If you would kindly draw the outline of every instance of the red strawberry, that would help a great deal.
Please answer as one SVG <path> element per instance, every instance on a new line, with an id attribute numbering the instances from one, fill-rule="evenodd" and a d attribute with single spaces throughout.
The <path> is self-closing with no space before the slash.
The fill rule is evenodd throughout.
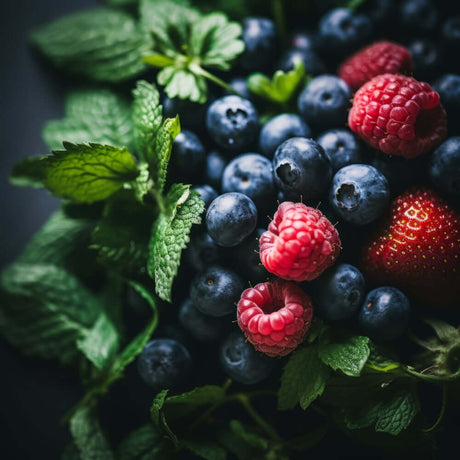
<path id="1" fill-rule="evenodd" d="M 446 202 L 429 189 L 411 189 L 395 199 L 390 208 L 390 218 L 376 233 L 365 246 L 363 252 L 363 271 L 372 279 L 380 283 L 387 283 L 398 287 L 428 305 L 437 306 L 449 306 L 460 302 L 460 215 Z"/>

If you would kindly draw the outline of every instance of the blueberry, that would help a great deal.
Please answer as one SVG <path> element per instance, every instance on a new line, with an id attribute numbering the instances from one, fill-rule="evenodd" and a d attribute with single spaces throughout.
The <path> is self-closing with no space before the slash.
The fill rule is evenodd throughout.
<path id="1" fill-rule="evenodd" d="M 460 135 L 460 75 L 449 73 L 443 75 L 436 79 L 432 86 L 435 91 L 439 92 L 441 103 L 445 109 L 448 115 L 447 119 L 448 121 L 448 132 L 451 134 Z"/>
<path id="2" fill-rule="evenodd" d="M 214 101 L 209 107 L 206 117 L 206 126 L 210 136 L 220 147 L 233 152 L 249 150 L 259 134 L 259 123 L 258 114 L 254 106 L 249 100 L 233 95 L 228 95 Z"/>
<path id="3" fill-rule="evenodd" d="M 220 347 L 220 362 L 223 369 L 232 379 L 240 383 L 248 385 L 259 383 L 268 377 L 274 368 L 275 361 L 262 353 L 257 352 L 240 331 L 234 331 L 226 337 Z"/>
<path id="4" fill-rule="evenodd" d="M 317 287 L 316 306 L 319 315 L 326 319 L 333 320 L 343 320 L 351 317 L 357 312 L 363 301 L 365 293 L 365 282 L 364 277 L 360 271 L 353 265 L 343 263 L 335 265 L 326 271 L 317 281 Z"/>
<path id="5" fill-rule="evenodd" d="M 182 383 L 183 379 L 187 376 L 191 368 L 191 357 L 187 349 L 179 342 L 172 339 L 160 338 L 149 341 L 144 347 L 137 360 L 137 368 L 140 376 L 144 382 L 156 391 L 168 388 L 173 388 Z"/>
<path id="6" fill-rule="evenodd" d="M 217 263 L 221 257 L 221 248 L 214 241 L 207 232 L 195 232 L 191 234 L 190 241 L 184 253 L 187 261 L 192 268 L 199 271 L 204 270 L 207 266 L 212 265 Z"/>
<path id="7" fill-rule="evenodd" d="M 208 232 L 213 240 L 219 245 L 225 247 L 230 247 L 235 246 L 241 242 L 249 235 L 253 232 L 256 226 L 258 215 L 256 206 L 252 200 L 246 195 L 239 192 L 229 192 L 218 196 L 210 205 L 206 214 L 206 225 Z"/>
<path id="8" fill-rule="evenodd" d="M 204 168 L 206 157 L 204 146 L 196 134 L 191 131 L 183 130 L 174 138 L 171 156 L 171 170 L 173 171 L 173 175 L 181 180 L 189 180 L 199 176 Z"/>
<path id="9" fill-rule="evenodd" d="M 313 50 L 293 48 L 285 51 L 281 56 L 276 67 L 285 72 L 291 71 L 294 67 L 295 60 L 300 60 L 303 64 L 306 72 L 310 75 L 314 76 L 322 74 L 326 72 L 326 66 Z"/>
<path id="10" fill-rule="evenodd" d="M 268 68 L 273 59 L 273 55 L 277 53 L 278 45 L 278 40 L 275 25 L 273 21 L 267 18 L 259 17 L 246 17 L 243 22 L 243 28 L 242 37 L 245 45 L 245 49 L 239 60 L 241 67 L 248 71 L 260 71 Z"/>
<path id="11" fill-rule="evenodd" d="M 276 150 L 273 160 L 273 167 L 276 187 L 282 191 L 287 199 L 298 200 L 303 197 L 304 201 L 312 203 L 317 198 L 328 189 L 332 175 L 332 167 L 330 162 L 322 147 L 312 139 L 308 139 L 304 137 L 294 137 L 283 142 Z"/>
<path id="12" fill-rule="evenodd" d="M 382 26 L 386 24 L 394 17 L 393 15 L 395 11 L 395 0 L 367 0 L 363 2 L 358 6 L 357 11 L 364 14 L 369 17 L 373 24 L 377 26 Z"/>
<path id="13" fill-rule="evenodd" d="M 236 157 L 228 163 L 223 173 L 222 180 L 222 192 L 240 192 L 250 197 L 256 206 L 259 214 L 264 211 L 269 209 L 275 200 L 275 186 L 273 178 L 272 162 L 266 157 L 257 153 L 245 153 Z"/>
<path id="14" fill-rule="evenodd" d="M 207 209 L 212 201 L 218 196 L 218 194 L 216 190 L 211 186 L 207 184 L 203 184 L 201 185 L 194 185 L 191 189 L 198 193 L 199 194 L 201 199 L 205 202 L 205 208 Z"/>
<path id="15" fill-rule="evenodd" d="M 311 137 L 311 131 L 307 124 L 296 114 L 288 113 L 284 113 L 276 116 L 264 124 L 260 132 L 259 143 L 260 151 L 269 158 L 273 158 L 274 153 L 279 145 L 286 140 L 293 137 Z"/>
<path id="16" fill-rule="evenodd" d="M 201 133 L 203 130 L 208 104 L 200 104 L 187 99 L 173 98 L 169 98 L 168 96 L 164 96 L 162 100 L 164 117 L 174 118 L 178 114 L 180 114 L 180 122 L 182 129 L 190 130 L 196 133 Z"/>
<path id="17" fill-rule="evenodd" d="M 377 341 L 392 341 L 402 336 L 408 324 L 410 308 L 410 304 L 408 299 L 405 294 L 398 289 L 390 286 L 383 286 L 372 290 L 368 294 L 358 313 L 358 323 L 362 333 Z"/>
<path id="18" fill-rule="evenodd" d="M 319 52 L 321 45 L 321 43 L 317 34 L 311 31 L 297 30 L 290 36 L 288 46 L 294 48 L 305 50 L 309 50 L 315 52 Z"/>
<path id="19" fill-rule="evenodd" d="M 325 47 L 329 53 L 343 57 L 348 53 L 356 49 L 369 39 L 372 29 L 372 24 L 370 20 L 366 15 L 360 14 L 346 8 L 333 8 L 320 18 L 319 29 L 320 38 L 323 42 Z"/>
<path id="20" fill-rule="evenodd" d="M 341 168 L 350 164 L 358 163 L 362 163 L 363 157 L 361 153 L 360 145 L 355 137 L 349 130 L 343 129 L 332 129 L 324 132 L 315 140 L 322 146 L 326 154 L 331 162 L 334 173 Z"/>
<path id="21" fill-rule="evenodd" d="M 236 303 L 244 289 L 244 285 L 242 279 L 231 269 L 216 265 L 214 265 L 195 275 L 190 285 L 190 299 L 198 310 L 204 314 L 211 316 L 218 317 L 224 316 L 236 312 Z"/>
<path id="22" fill-rule="evenodd" d="M 236 77 L 229 81 L 229 86 L 232 88 L 244 98 L 252 101 L 253 103 L 253 98 L 254 94 L 249 90 L 247 83 L 247 79 L 243 77 Z M 229 91 L 225 93 L 227 94 L 234 94 Z"/>
<path id="23" fill-rule="evenodd" d="M 399 17 L 403 26 L 413 32 L 417 32 L 424 33 L 433 31 L 437 24 L 439 19 L 439 14 L 434 4 L 429 0 L 403 0 L 399 6 Z"/>
<path id="24" fill-rule="evenodd" d="M 218 318 L 203 314 L 203 313 L 196 308 L 191 299 L 187 298 L 180 306 L 178 317 L 181 325 L 194 339 L 202 342 L 217 340 L 220 336 L 223 329 L 223 322 Z"/>
<path id="25" fill-rule="evenodd" d="M 430 156 L 429 171 L 430 178 L 435 187 L 443 194 L 456 201 L 460 202 L 460 137 L 450 137 L 441 144 Z"/>
<path id="26" fill-rule="evenodd" d="M 300 94 L 297 101 L 300 114 L 310 127 L 317 130 L 323 130 L 345 126 L 347 117 L 347 112 L 350 106 L 351 91 L 347 84 L 341 79 L 333 75 L 322 75 L 314 78 L 310 81 Z"/>
<path id="27" fill-rule="evenodd" d="M 227 163 L 227 160 L 223 154 L 213 149 L 207 156 L 206 161 L 205 178 L 206 182 L 210 184 L 216 191 L 221 191 L 221 185 L 222 175 L 224 170 Z"/>
<path id="28" fill-rule="evenodd" d="M 389 203 L 389 190 L 388 181 L 382 173 L 372 166 L 364 164 L 353 164 L 342 168 L 334 175 L 330 192 L 329 200 L 334 212 L 345 221 L 357 225 L 365 225 L 375 220 L 382 215 Z"/>
<path id="29" fill-rule="evenodd" d="M 420 80 L 422 79 L 427 80 L 431 78 L 439 73 L 439 69 L 442 63 L 442 55 L 437 45 L 432 40 L 425 38 L 420 38 L 412 41 L 407 45 L 407 49 L 410 51 L 414 65 L 416 78 Z"/>

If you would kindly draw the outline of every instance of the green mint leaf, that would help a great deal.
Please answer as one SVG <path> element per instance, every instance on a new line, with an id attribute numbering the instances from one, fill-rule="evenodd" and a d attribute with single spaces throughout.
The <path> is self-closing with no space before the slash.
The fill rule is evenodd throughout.
<path id="1" fill-rule="evenodd" d="M 92 79 L 100 81 L 119 82 L 133 77 L 145 70 L 145 65 L 140 58 L 151 49 L 150 37 L 141 31 L 134 19 L 124 12 L 105 8 L 97 8 L 78 12 L 61 18 L 44 26 L 32 33 L 31 38 L 32 43 L 49 59 L 58 67 L 63 68 L 72 73 L 80 74 Z"/>
<path id="2" fill-rule="evenodd" d="M 155 281 L 156 293 L 164 300 L 171 302 L 171 288 L 179 267 L 182 251 L 189 242 L 189 236 L 192 225 L 201 223 L 201 215 L 204 210 L 204 203 L 195 192 L 189 190 L 191 185 L 173 184 L 167 196 L 168 209 L 160 214 L 152 228 L 152 233 L 149 245 L 148 273 Z"/>
<path id="3" fill-rule="evenodd" d="M 132 113 L 134 129 L 134 138 L 136 150 L 142 159 L 153 166 L 153 170 L 158 170 L 158 160 L 155 149 L 155 141 L 158 129 L 160 128 L 162 121 L 162 107 L 159 101 L 159 93 L 155 86 L 150 84 L 145 81 L 138 81 L 136 87 L 133 91 L 134 100 Z"/>
<path id="4" fill-rule="evenodd" d="M 131 183 L 132 189 L 134 190 L 134 194 L 137 201 L 143 204 L 145 199 L 149 194 L 153 187 L 153 181 L 150 176 L 149 167 L 148 163 L 139 163 L 138 166 L 139 174 L 135 181 Z"/>
<path id="5" fill-rule="evenodd" d="M 341 370 L 344 374 L 355 377 L 359 376 L 368 359 L 370 352 L 368 344 L 369 338 L 365 336 L 358 336 L 342 331 L 333 330 L 321 336 L 319 343 L 318 353 L 321 361 L 335 370 Z"/>
<path id="6" fill-rule="evenodd" d="M 109 90 L 100 89 L 98 90 L 80 90 L 72 92 L 67 96 L 65 113 L 66 117 L 60 120 L 51 120 L 46 123 L 43 132 L 43 138 L 51 150 L 61 149 L 64 141 L 72 143 L 97 143 L 110 145 L 118 147 L 131 147 L 133 135 L 132 131 L 131 110 L 129 104 L 121 97 Z"/>
<path id="7" fill-rule="evenodd" d="M 205 440 L 198 440 L 194 439 L 192 440 L 183 440 L 180 442 L 180 446 L 187 449 L 200 458 L 207 460 L 227 460 L 227 455 L 226 450 L 216 442 Z"/>
<path id="8" fill-rule="evenodd" d="M 152 460 L 156 459 L 161 460 L 172 460 L 175 456 L 172 449 L 171 443 L 165 440 L 161 432 L 155 429 L 150 423 L 149 425 L 145 425 L 135 430 L 122 440 L 118 448 L 116 458 L 119 460 Z"/>
<path id="9" fill-rule="evenodd" d="M 49 359 L 57 359 L 65 364 L 74 360 L 78 356 L 77 342 L 90 330 L 100 314 L 102 307 L 98 299 L 82 285 L 78 279 L 63 268 L 48 264 L 29 264 L 15 263 L 3 272 L 0 282 L 0 331 L 12 344 L 18 347 L 26 354 Z"/>
<path id="10" fill-rule="evenodd" d="M 433 318 L 429 318 L 424 320 L 428 325 L 432 327 L 440 341 L 448 343 L 457 341 L 459 337 L 459 330 L 450 324 L 444 321 L 437 319 Z"/>
<path id="11" fill-rule="evenodd" d="M 89 203 L 104 200 L 121 188 L 127 182 L 134 180 L 138 174 L 138 169 L 131 155 L 127 149 L 98 144 L 76 144 L 64 143 L 65 150 L 57 150 L 52 155 L 42 158 L 46 169 L 44 184 L 54 195 L 82 203 Z"/>
<path id="12" fill-rule="evenodd" d="M 166 400 L 167 394 L 169 390 L 165 389 L 159 392 L 155 397 L 153 401 L 151 406 L 150 411 L 151 418 L 155 427 L 160 428 L 161 416 L 161 412 Z"/>
<path id="13" fill-rule="evenodd" d="M 44 165 L 40 157 L 29 157 L 21 160 L 15 164 L 10 175 L 10 181 L 13 185 L 18 186 L 41 188 L 44 186 L 43 182 L 44 182 L 46 171 Z"/>
<path id="14" fill-rule="evenodd" d="M 261 451 L 265 451 L 269 448 L 269 443 L 267 439 L 263 437 L 258 434 L 253 433 L 245 426 L 238 420 L 231 420 L 229 425 L 233 433 L 243 440 L 246 443 L 253 448 Z"/>
<path id="15" fill-rule="evenodd" d="M 318 350 L 315 343 L 304 348 L 299 349 L 293 352 L 283 370 L 281 381 L 281 385 L 278 394 L 278 409 L 283 410 L 293 409 L 298 404 L 305 410 L 317 397 L 321 396 L 325 388 L 328 375 L 328 369 L 318 357 Z"/>
<path id="16" fill-rule="evenodd" d="M 294 67 L 291 71 L 285 72 L 281 70 L 277 70 L 274 74 L 271 80 L 266 76 L 260 73 L 253 73 L 248 77 L 247 82 L 249 90 L 262 98 L 274 103 L 283 104 L 288 103 L 305 83 L 306 77 L 304 65 L 300 60 L 296 60 Z"/>
<path id="17" fill-rule="evenodd" d="M 74 414 L 70 421 L 70 429 L 74 442 L 78 449 L 81 458 L 87 460 L 112 460 L 115 458 L 111 450 L 110 446 L 101 429 L 99 422 L 89 408 L 83 407 Z"/>
<path id="18" fill-rule="evenodd" d="M 389 350 L 384 349 L 384 347 L 376 344 L 372 342 L 369 342 L 370 353 L 364 369 L 368 372 L 381 372 L 386 373 L 395 371 L 401 367 L 401 365 L 392 354 Z"/>
<path id="19" fill-rule="evenodd" d="M 132 192 L 127 190 L 122 190 L 109 199 L 105 204 L 103 214 L 92 234 L 91 248 L 97 251 L 97 259 L 102 264 L 125 275 L 139 273 L 145 267 L 147 260 L 148 246 L 153 217 L 135 198 Z"/>

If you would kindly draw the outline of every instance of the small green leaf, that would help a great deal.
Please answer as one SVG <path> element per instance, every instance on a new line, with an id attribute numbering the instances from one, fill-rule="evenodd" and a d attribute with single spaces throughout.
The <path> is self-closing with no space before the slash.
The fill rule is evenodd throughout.
<path id="1" fill-rule="evenodd" d="M 281 385 L 278 394 L 278 410 L 285 410 L 292 409 L 298 404 L 305 410 L 317 397 L 321 396 L 325 388 L 328 375 L 328 369 L 318 357 L 318 350 L 315 343 L 304 348 L 298 349 L 290 356 L 289 360 L 283 370 L 281 381 Z"/>
<path id="2" fill-rule="evenodd" d="M 204 203 L 197 193 L 189 191 L 190 186 L 185 186 L 181 184 L 173 184 L 166 199 L 170 204 L 166 212 L 160 213 L 153 227 L 149 246 L 148 273 L 154 279 L 157 294 L 164 300 L 171 302 L 171 288 L 179 267 L 182 250 L 188 245 L 190 231 L 193 224 L 199 224 L 201 220 L 201 215 L 204 210 Z"/>
<path id="3" fill-rule="evenodd" d="M 233 432 L 246 443 L 253 448 L 258 450 L 265 451 L 269 448 L 269 443 L 267 439 L 257 434 L 253 433 L 238 420 L 230 420 L 230 427 Z"/>
<path id="4" fill-rule="evenodd" d="M 357 336 L 335 330 L 328 334 L 323 334 L 319 342 L 319 347 L 318 351 L 320 359 L 334 370 L 341 370 L 344 374 L 355 377 L 359 376 L 370 354 L 369 344 L 369 338 L 365 336 Z"/>
<path id="5" fill-rule="evenodd" d="M 89 408 L 83 407 L 74 414 L 70 421 L 70 429 L 74 442 L 77 447 L 82 459 L 89 460 L 113 460 L 114 456 L 97 420 Z"/>
<path id="6" fill-rule="evenodd" d="M 14 165 L 10 177 L 10 181 L 13 185 L 38 188 L 42 188 L 44 185 L 43 183 L 45 179 L 46 170 L 40 157 L 29 157 L 21 160 Z"/>
<path id="7" fill-rule="evenodd" d="M 190 391 L 182 394 L 168 397 L 166 401 L 167 405 L 187 405 L 196 407 L 206 405 L 214 404 L 222 401 L 225 396 L 225 390 L 221 386 L 213 385 L 206 385 L 199 387 L 197 387 Z"/>
<path id="8" fill-rule="evenodd" d="M 127 182 L 134 180 L 138 174 L 138 170 L 131 155 L 127 149 L 97 144 L 75 144 L 64 143 L 65 150 L 54 151 L 54 154 L 43 158 L 44 166 L 46 171 L 44 185 L 55 195 L 64 198 L 68 198 L 76 202 L 87 203 L 104 200 L 121 188 Z"/>
<path id="9" fill-rule="evenodd" d="M 146 67 L 140 58 L 151 50 L 151 41 L 149 35 L 142 32 L 133 18 L 126 13 L 108 8 L 97 8 L 77 12 L 61 18 L 44 26 L 32 33 L 31 38 L 32 43 L 49 59 L 58 67 L 63 68 L 72 73 L 80 74 L 98 81 L 119 82 L 135 76 L 142 72 Z"/>
<path id="10" fill-rule="evenodd" d="M 227 456 L 226 450 L 216 442 L 205 440 L 198 440 L 194 439 L 192 440 L 183 440 L 180 442 L 180 446 L 189 450 L 200 458 L 207 460 L 226 460 Z"/>
<path id="11" fill-rule="evenodd" d="M 153 401 L 150 409 L 150 413 L 154 426 L 161 429 L 161 411 L 165 403 L 168 391 L 170 390 L 165 389 L 159 392 L 155 397 Z"/>
<path id="12" fill-rule="evenodd" d="M 249 90 L 262 98 L 274 103 L 285 104 L 290 101 L 305 82 L 305 69 L 301 60 L 295 60 L 294 67 L 291 71 L 285 72 L 281 70 L 277 70 L 274 74 L 271 80 L 266 76 L 260 73 L 251 74 L 248 78 L 247 82 Z"/>
<path id="13" fill-rule="evenodd" d="M 433 318 L 429 318 L 424 320 L 428 325 L 432 327 L 436 334 L 439 339 L 443 342 L 455 342 L 459 338 L 460 334 L 459 330 L 450 324 L 444 321 Z"/>
<path id="14" fill-rule="evenodd" d="M 60 120 L 51 120 L 46 123 L 43 132 L 43 138 L 51 150 L 62 149 L 63 141 L 74 143 L 95 143 L 111 145 L 117 147 L 130 147 L 132 143 L 132 133 L 131 110 L 128 104 L 122 97 L 111 91 L 103 89 L 97 90 L 79 90 L 71 92 L 67 97 L 66 104 L 66 117 Z"/>

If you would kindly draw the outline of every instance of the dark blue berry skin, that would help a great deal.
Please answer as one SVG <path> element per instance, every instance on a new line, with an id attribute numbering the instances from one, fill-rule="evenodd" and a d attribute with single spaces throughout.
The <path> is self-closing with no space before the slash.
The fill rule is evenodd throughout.
<path id="1" fill-rule="evenodd" d="M 328 189 L 332 176 L 332 166 L 323 148 L 315 140 L 302 137 L 294 137 L 283 142 L 276 151 L 273 160 L 273 167 L 275 182 L 278 189 L 283 192 L 286 199 L 291 199 L 295 201 L 299 201 L 301 197 L 305 203 L 316 206 L 315 200 L 319 198 L 321 194 Z"/>
<path id="2" fill-rule="evenodd" d="M 190 266 L 195 270 L 200 271 L 204 270 L 207 266 L 217 264 L 221 258 L 221 247 L 216 244 L 206 231 L 201 231 L 197 232 L 193 232 L 190 237 L 190 241 L 184 253 L 186 259 Z"/>
<path id="3" fill-rule="evenodd" d="M 173 388 L 180 385 L 191 369 L 191 357 L 187 349 L 179 342 L 173 339 L 160 338 L 152 340 L 145 345 L 137 360 L 137 368 L 140 376 L 144 382 L 156 391 L 168 388 Z"/>
<path id="4" fill-rule="evenodd" d="M 439 69 L 441 68 L 443 59 L 440 50 L 435 42 L 427 38 L 419 38 L 410 42 L 407 47 L 411 54 L 415 69 L 415 77 L 419 80 L 428 80 L 439 74 Z"/>
<path id="5" fill-rule="evenodd" d="M 241 294 L 244 289 L 244 284 L 241 278 L 231 269 L 216 265 L 212 265 L 196 275 L 192 280 L 190 286 L 190 299 L 198 310 L 204 314 L 215 317 L 221 317 L 236 312 L 236 303 L 239 299 Z"/>
<path id="6" fill-rule="evenodd" d="M 218 196 L 218 192 L 211 186 L 207 184 L 202 184 L 204 185 L 195 185 L 190 189 L 193 190 L 199 194 L 201 199 L 205 202 L 205 209 L 207 209 L 212 201 Z"/>
<path id="7" fill-rule="evenodd" d="M 233 95 L 228 95 L 214 101 L 209 107 L 206 117 L 206 125 L 209 135 L 217 145 L 226 150 L 234 152 L 249 151 L 257 138 L 259 133 L 259 121 L 258 114 L 254 106 L 249 100 Z"/>
<path id="8" fill-rule="evenodd" d="M 439 14 L 434 4 L 431 0 L 403 0 L 399 5 L 399 17 L 402 25 L 411 32 L 427 33 L 434 30 L 439 20 Z"/>
<path id="9" fill-rule="evenodd" d="M 441 102 L 447 113 L 448 129 L 449 134 L 454 135 L 460 135 L 460 75 L 449 73 L 443 75 L 434 81 L 432 87 L 439 93 Z"/>
<path id="10" fill-rule="evenodd" d="M 202 143 L 196 134 L 188 130 L 182 130 L 176 137 L 174 140 L 171 155 L 171 168 L 173 175 L 181 180 L 190 180 L 200 175 L 204 168 L 206 157 L 206 153 Z"/>
<path id="11" fill-rule="evenodd" d="M 403 292 L 391 286 L 383 286 L 372 290 L 368 294 L 358 313 L 358 324 L 362 333 L 377 341 L 391 341 L 401 337 L 406 329 L 409 320 L 410 306 L 409 300 Z"/>
<path id="12" fill-rule="evenodd" d="M 267 356 L 255 350 L 240 331 L 232 331 L 221 344 L 219 352 L 220 361 L 223 371 L 237 382 L 248 385 L 252 385 L 260 382 L 266 379 L 275 367 L 275 361 Z"/>
<path id="13" fill-rule="evenodd" d="M 358 48 L 368 40 L 371 34 L 372 28 L 372 24 L 369 18 L 365 15 L 357 13 L 349 9 L 343 8 L 336 8 L 329 11 L 321 17 L 319 24 L 319 34 L 324 46 L 331 55 L 344 57 L 348 53 Z"/>
<path id="14" fill-rule="evenodd" d="M 284 113 L 276 116 L 264 124 L 260 132 L 259 141 L 259 147 L 262 154 L 271 159 L 279 145 L 286 140 L 293 137 L 311 137 L 311 130 L 309 127 L 298 115 L 290 113 Z"/>
<path id="15" fill-rule="evenodd" d="M 309 31 L 302 31 L 300 30 L 295 32 L 290 36 L 289 40 L 288 47 L 311 51 L 316 52 L 320 51 L 321 43 L 318 36 L 315 32 Z"/>
<path id="16" fill-rule="evenodd" d="M 281 56 L 276 67 L 285 72 L 291 71 L 294 67 L 295 60 L 300 60 L 303 64 L 306 72 L 310 75 L 315 76 L 325 73 L 327 69 L 323 62 L 313 50 L 293 48 L 285 51 Z"/>
<path id="17" fill-rule="evenodd" d="M 208 104 L 200 104 L 187 99 L 173 98 L 172 99 L 165 95 L 162 100 L 164 117 L 173 118 L 178 114 L 180 114 L 180 123 L 182 129 L 190 130 L 201 135 L 204 130 L 205 121 Z"/>
<path id="18" fill-rule="evenodd" d="M 220 246 L 227 247 L 235 246 L 242 242 L 245 238 L 253 232 L 256 226 L 258 215 L 257 208 L 253 201 L 245 194 L 238 192 L 230 192 L 219 195 L 210 205 L 206 214 L 206 224 L 207 230 L 212 239 Z"/>
<path id="19" fill-rule="evenodd" d="M 335 265 L 326 271 L 318 280 L 316 287 L 317 290 L 315 307 L 319 316 L 329 320 L 344 320 L 352 317 L 358 310 L 361 306 L 365 295 L 365 279 L 361 272 L 353 265 L 344 263 Z"/>
<path id="20" fill-rule="evenodd" d="M 244 98 L 252 101 L 253 103 L 253 98 L 254 94 L 250 91 L 248 87 L 246 78 L 242 77 L 236 77 L 229 81 L 230 88 L 231 87 Z M 229 92 L 228 92 L 225 94 L 234 94 Z"/>
<path id="21" fill-rule="evenodd" d="M 203 314 L 203 313 L 196 308 L 191 299 L 186 298 L 180 307 L 178 317 L 181 325 L 196 341 L 205 342 L 216 340 L 220 337 L 223 329 L 223 322 L 218 318 Z"/>
<path id="22" fill-rule="evenodd" d="M 342 219 L 349 223 L 356 225 L 365 225 L 375 220 L 383 214 L 389 203 L 389 190 L 388 181 L 382 173 L 372 166 L 364 164 L 353 164 L 340 169 L 334 176 L 332 180 L 332 185 L 330 190 L 329 201 L 334 212 Z"/>
<path id="23" fill-rule="evenodd" d="M 357 7 L 357 11 L 364 14 L 369 17 L 369 18 L 375 26 L 382 26 L 388 23 L 394 16 L 392 16 L 395 10 L 395 0 L 367 0 Z"/>
<path id="24" fill-rule="evenodd" d="M 222 180 L 222 192 L 240 192 L 250 197 L 256 206 L 259 214 L 270 207 L 276 196 L 272 165 L 271 161 L 266 157 L 257 153 L 245 153 L 236 157 L 228 163 L 223 173 Z"/>
<path id="25" fill-rule="evenodd" d="M 347 112 L 350 106 L 351 91 L 347 84 L 339 78 L 333 75 L 321 75 L 312 79 L 302 91 L 299 96 L 297 101 L 299 111 L 302 117 L 311 128 L 317 130 L 324 130 L 334 128 L 343 128 L 346 124 L 347 116 Z"/>
<path id="26" fill-rule="evenodd" d="M 460 203 L 460 137 L 451 137 L 444 141 L 430 156 L 429 171 L 430 179 L 435 187 L 444 195 L 448 198 Z"/>
<path id="27" fill-rule="evenodd" d="M 222 175 L 224 170 L 227 163 L 226 157 L 221 153 L 215 150 L 208 153 L 206 160 L 205 178 L 206 182 L 210 184 L 216 191 L 221 191 L 221 187 Z"/>
<path id="28" fill-rule="evenodd" d="M 316 140 L 323 148 L 326 154 L 331 162 L 334 173 L 341 168 L 350 164 L 359 163 L 363 163 L 363 157 L 360 146 L 356 138 L 349 130 L 343 129 L 332 129 L 322 133 Z"/>
<path id="29" fill-rule="evenodd" d="M 260 71 L 268 68 L 278 50 L 278 39 L 274 22 L 270 19 L 261 17 L 248 17 L 244 19 L 242 26 L 243 26 L 242 38 L 245 45 L 245 49 L 239 60 L 241 67 L 247 71 Z"/>

